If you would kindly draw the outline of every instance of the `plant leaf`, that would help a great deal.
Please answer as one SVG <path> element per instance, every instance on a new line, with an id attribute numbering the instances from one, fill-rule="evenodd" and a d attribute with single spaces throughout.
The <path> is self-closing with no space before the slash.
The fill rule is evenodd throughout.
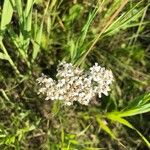
<path id="1" fill-rule="evenodd" d="M 112 131 L 107 125 L 107 124 L 105 120 L 100 118 L 100 117 L 97 116 L 96 119 L 99 124 L 100 128 L 109 134 L 113 139 L 117 139 L 115 135 Z"/>
<path id="2" fill-rule="evenodd" d="M 12 18 L 13 10 L 13 5 L 12 7 L 13 3 L 13 0 L 12 1 L 8 0 L 4 0 L 3 9 L 2 9 L 1 24 L 1 29 L 2 31 L 6 29 L 6 27 L 10 22 Z"/>
<path id="3" fill-rule="evenodd" d="M 139 135 L 145 142 L 148 146 L 149 147 L 150 147 L 150 143 L 149 142 L 144 136 L 145 135 L 143 135 L 130 123 L 125 119 L 118 116 L 118 115 L 112 113 L 108 113 L 110 114 L 107 114 L 107 118 L 111 120 L 116 121 L 132 129 L 136 131 Z"/>
<path id="4" fill-rule="evenodd" d="M 4 59 L 7 60 L 7 56 L 3 53 L 0 52 L 0 59 Z"/>

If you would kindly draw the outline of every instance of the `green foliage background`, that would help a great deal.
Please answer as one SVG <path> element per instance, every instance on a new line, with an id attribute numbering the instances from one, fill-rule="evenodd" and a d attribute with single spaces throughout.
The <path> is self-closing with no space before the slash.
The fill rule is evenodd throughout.
<path id="1" fill-rule="evenodd" d="M 0 63 L 0 149 L 5 150 L 9 150 L 13 149 L 20 150 L 60 150 L 98 150 L 102 149 L 115 150 L 141 150 L 150 148 L 150 127 L 150 65 L 150 1 L 145 0 L 70 0 L 1 0 L 0 3 Z M 59 102 L 45 101 L 43 95 L 37 95 L 38 87 L 36 80 L 42 73 L 55 78 L 57 64 L 63 60 L 73 63 L 74 65 L 85 69 L 97 62 L 101 65 L 112 70 L 115 80 L 112 86 L 112 91 L 108 97 L 103 96 L 102 99 L 93 99 L 92 103 L 88 106 L 82 106 L 77 103 L 69 107 L 62 106 Z"/>

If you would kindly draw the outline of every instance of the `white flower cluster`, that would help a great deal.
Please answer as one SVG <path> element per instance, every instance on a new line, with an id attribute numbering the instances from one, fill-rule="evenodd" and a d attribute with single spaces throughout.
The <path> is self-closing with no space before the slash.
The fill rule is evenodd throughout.
<path id="1" fill-rule="evenodd" d="M 104 95 L 108 95 L 108 91 L 110 91 L 110 84 L 111 84 L 113 80 L 113 76 L 111 71 L 110 70 L 106 70 L 104 67 L 100 67 L 97 63 L 86 72 L 85 71 L 79 68 L 75 67 L 70 63 L 63 62 L 58 65 L 56 78 L 57 76 L 57 81 L 47 77 L 46 75 L 42 75 L 40 78 L 36 79 L 40 86 L 39 93 L 46 94 L 46 99 L 44 100 L 63 100 L 64 104 L 67 105 L 72 105 L 74 101 L 78 101 L 80 103 L 87 106 L 94 96 L 98 94 L 99 98 L 100 98 L 103 92 Z"/>

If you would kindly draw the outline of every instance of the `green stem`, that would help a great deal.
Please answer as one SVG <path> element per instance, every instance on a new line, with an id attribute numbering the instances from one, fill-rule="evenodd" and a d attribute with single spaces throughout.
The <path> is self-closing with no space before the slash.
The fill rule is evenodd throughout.
<path id="1" fill-rule="evenodd" d="M 0 45 L 3 51 L 6 56 L 6 57 L 10 64 L 18 75 L 21 76 L 20 72 L 19 71 L 12 60 L 7 51 L 2 41 L 0 41 Z"/>

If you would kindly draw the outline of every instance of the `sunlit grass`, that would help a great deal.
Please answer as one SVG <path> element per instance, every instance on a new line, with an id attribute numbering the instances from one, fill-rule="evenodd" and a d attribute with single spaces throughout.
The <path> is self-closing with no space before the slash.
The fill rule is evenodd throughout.
<path id="1" fill-rule="evenodd" d="M 0 15 L 1 19 L 0 26 L 0 114 L 0 149 L 30 149 L 55 150 L 59 149 L 66 150 L 84 149 L 82 150 L 113 149 L 142 149 L 150 147 L 148 131 L 149 124 L 147 116 L 150 111 L 150 104 L 149 87 L 150 83 L 149 64 L 149 44 L 148 40 L 150 23 L 148 19 L 149 5 L 150 1 L 138 0 L 137 2 L 130 0 L 119 0 L 113 1 L 109 0 L 87 1 L 82 2 L 74 1 L 40 0 L 28 0 L 25 2 L 21 0 L 5 0 L 0 3 L 1 10 Z M 113 84 L 110 96 L 106 97 L 104 96 L 100 99 L 95 98 L 91 104 L 87 106 L 82 106 L 77 103 L 69 107 L 63 107 L 59 101 L 45 101 L 41 95 L 37 95 L 38 87 L 35 80 L 43 73 L 55 78 L 57 65 L 61 60 L 65 60 L 81 68 L 87 69 L 96 62 L 111 69 L 114 75 L 115 80 Z"/>

